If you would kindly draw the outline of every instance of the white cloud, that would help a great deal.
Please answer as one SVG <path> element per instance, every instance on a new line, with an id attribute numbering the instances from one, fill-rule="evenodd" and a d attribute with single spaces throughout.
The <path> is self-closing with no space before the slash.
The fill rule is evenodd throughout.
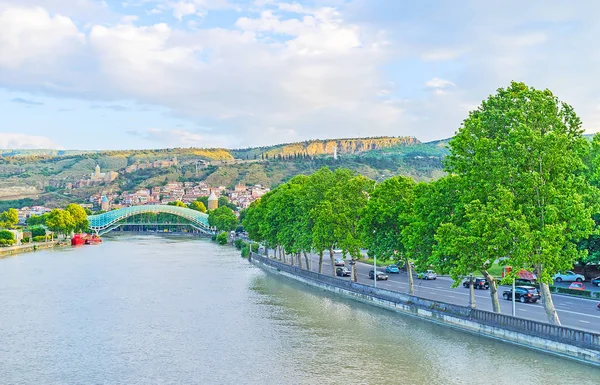
<path id="1" fill-rule="evenodd" d="M 178 128 L 170 129 L 154 128 L 150 128 L 142 131 L 130 131 L 129 134 L 139 137 L 148 141 L 154 146 L 167 147 L 226 147 L 232 142 L 233 138 L 223 135 L 202 133 L 195 131 L 186 130 Z"/>
<path id="2" fill-rule="evenodd" d="M 434 78 L 426 82 L 425 85 L 426 87 L 431 88 L 441 89 L 451 87 L 455 87 L 455 85 L 453 82 L 439 78 L 435 77 Z"/>
<path id="3" fill-rule="evenodd" d="M 72 52 L 85 43 L 85 37 L 77 28 L 70 18 L 60 15 L 51 16 L 47 11 L 39 7 L 33 8 L 7 8 L 0 12 L 0 66 L 14 69 L 28 63 L 45 63 Z"/>
<path id="4" fill-rule="evenodd" d="M 182 1 L 172 5 L 173 9 L 173 16 L 179 20 L 181 21 L 183 17 L 190 15 L 192 15 L 196 13 L 196 6 L 192 3 L 187 3 Z"/>
<path id="5" fill-rule="evenodd" d="M 137 21 L 140 18 L 136 15 L 129 15 L 125 16 L 121 19 L 124 24 L 131 24 Z"/>
<path id="6" fill-rule="evenodd" d="M 62 147 L 46 137 L 19 133 L 0 133 L 0 148 L 5 149 L 61 149 Z"/>

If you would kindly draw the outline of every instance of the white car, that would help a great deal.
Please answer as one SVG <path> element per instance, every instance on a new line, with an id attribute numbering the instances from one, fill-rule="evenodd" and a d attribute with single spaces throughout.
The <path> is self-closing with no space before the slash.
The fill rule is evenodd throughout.
<path id="1" fill-rule="evenodd" d="M 555 274 L 553 278 L 555 282 L 582 282 L 586 279 L 583 275 L 577 274 L 571 271 L 568 271 L 562 274 L 560 273 Z"/>

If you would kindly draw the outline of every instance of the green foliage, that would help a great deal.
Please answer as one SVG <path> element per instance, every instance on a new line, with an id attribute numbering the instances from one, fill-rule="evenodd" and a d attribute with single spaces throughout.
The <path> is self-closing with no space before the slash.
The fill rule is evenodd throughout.
<path id="1" fill-rule="evenodd" d="M 13 233 L 11 231 L 5 230 L 0 230 L 0 240 L 11 241 L 12 241 L 13 244 L 15 242 L 15 238 Z"/>
<path id="2" fill-rule="evenodd" d="M 239 238 L 234 241 L 234 246 L 239 250 L 241 250 L 242 246 L 246 243 L 240 238 Z"/>
<path id="3" fill-rule="evenodd" d="M 79 205 L 75 204 L 70 204 L 66 207 L 66 211 L 70 213 L 73 219 L 74 223 L 73 231 L 78 232 L 85 232 L 88 230 L 89 224 L 85 210 Z"/>
<path id="4" fill-rule="evenodd" d="M 47 212 L 46 214 L 40 215 L 34 215 L 28 218 L 27 217 L 26 224 L 29 226 L 36 226 L 45 225 L 46 223 L 47 218 L 49 214 Z"/>
<path id="5" fill-rule="evenodd" d="M 250 251 L 249 247 L 247 243 L 244 243 L 244 244 L 241 249 L 241 256 L 244 258 L 248 258 Z"/>
<path id="6" fill-rule="evenodd" d="M 188 206 L 186 204 L 179 200 L 176 201 L 167 203 L 171 206 L 182 207 L 187 208 Z M 198 211 L 200 211 L 199 209 Z"/>
<path id="7" fill-rule="evenodd" d="M 221 207 L 228 207 L 232 210 L 234 211 L 237 210 L 237 206 L 234 204 L 230 203 L 228 198 L 224 196 L 220 196 L 218 199 L 218 206 Z"/>
<path id="8" fill-rule="evenodd" d="M 228 239 L 227 234 L 226 232 L 222 232 L 218 234 L 215 240 L 220 245 L 225 245 L 228 243 Z"/>
<path id="9" fill-rule="evenodd" d="M 206 213 L 207 210 L 205 205 L 201 202 L 197 200 L 192 202 L 187 206 L 191 209 L 204 213 Z"/>
<path id="10" fill-rule="evenodd" d="M 69 211 L 64 210 L 60 209 L 53 209 L 49 214 L 46 223 L 47 227 L 52 231 L 65 235 L 71 233 L 75 228 L 76 224 L 75 220 Z"/>
<path id="11" fill-rule="evenodd" d="M 209 216 L 208 220 L 211 227 L 216 227 L 220 231 L 233 231 L 237 227 L 238 221 L 234 213 L 229 207 L 223 206 L 209 212 Z"/>
<path id="12" fill-rule="evenodd" d="M 1 213 L 0 214 L 0 227 L 9 228 L 13 228 L 18 222 L 18 210 L 17 210 L 13 208 L 10 208 L 5 211 Z"/>

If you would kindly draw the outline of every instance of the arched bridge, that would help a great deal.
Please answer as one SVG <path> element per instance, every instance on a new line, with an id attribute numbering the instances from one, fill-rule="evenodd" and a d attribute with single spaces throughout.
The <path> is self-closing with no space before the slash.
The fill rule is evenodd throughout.
<path id="1" fill-rule="evenodd" d="M 120 226 L 127 218 L 138 215 L 149 213 L 155 214 L 164 213 L 171 214 L 185 219 L 189 221 L 188 225 L 206 234 L 213 234 L 208 223 L 208 215 L 198 211 L 182 207 L 166 205 L 144 205 L 142 206 L 132 206 L 110 211 L 102 214 L 88 216 L 90 230 L 100 235 L 104 234 Z"/>

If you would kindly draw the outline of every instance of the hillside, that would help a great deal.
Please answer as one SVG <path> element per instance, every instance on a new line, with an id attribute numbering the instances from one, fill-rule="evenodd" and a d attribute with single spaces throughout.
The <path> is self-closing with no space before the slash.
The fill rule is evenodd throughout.
<path id="1" fill-rule="evenodd" d="M 254 148 L 229 150 L 224 149 L 177 148 L 173 149 L 80 152 L 67 152 L 55 155 L 45 150 L 4 150 L 0 156 L 0 200 L 13 200 L 23 198 L 30 198 L 37 203 L 43 203 L 51 206 L 70 201 L 83 201 L 92 194 L 103 191 L 128 191 L 143 187 L 158 185 L 167 181 L 205 181 L 211 185 L 220 185 L 231 187 L 237 184 L 275 186 L 298 174 L 308 174 L 325 165 L 332 168 L 346 167 L 372 178 L 395 175 L 406 175 L 418 180 L 429 180 L 439 178 L 442 174 L 442 158 L 447 154 L 446 141 L 423 143 L 412 137 L 380 137 L 376 138 L 353 138 L 309 141 Z M 103 172 L 117 171 L 119 175 L 114 181 L 85 185 L 84 181 L 90 177 L 97 163 Z M 333 158 L 334 147 L 337 147 L 337 160 Z"/>

